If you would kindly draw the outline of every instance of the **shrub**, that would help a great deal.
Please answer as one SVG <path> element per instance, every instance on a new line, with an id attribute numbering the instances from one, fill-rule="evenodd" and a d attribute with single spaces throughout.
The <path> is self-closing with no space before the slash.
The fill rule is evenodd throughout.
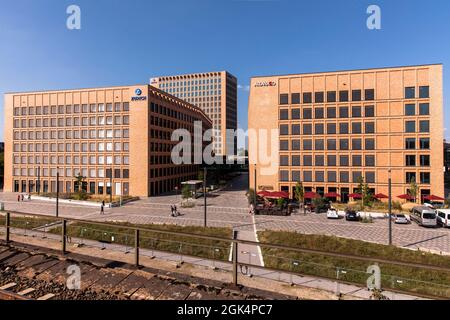
<path id="1" fill-rule="evenodd" d="M 392 204 L 392 206 L 393 210 L 397 210 L 398 212 L 402 212 L 403 208 L 402 210 L 402 206 L 401 202 L 397 201 L 393 201 Z"/>

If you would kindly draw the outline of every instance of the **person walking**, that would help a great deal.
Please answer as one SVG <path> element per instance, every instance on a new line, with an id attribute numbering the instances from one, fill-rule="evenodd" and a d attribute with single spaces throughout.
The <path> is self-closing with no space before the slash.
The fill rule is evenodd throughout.
<path id="1" fill-rule="evenodd" d="M 19 203 L 21 198 L 20 194 L 17 196 L 17 200 Z"/>
<path id="2" fill-rule="evenodd" d="M 104 213 L 104 201 L 102 201 L 100 214 L 103 215 Z"/>
<path id="3" fill-rule="evenodd" d="M 22 203 L 24 200 L 24 196 L 25 195 L 21 194 L 21 199 Z"/>

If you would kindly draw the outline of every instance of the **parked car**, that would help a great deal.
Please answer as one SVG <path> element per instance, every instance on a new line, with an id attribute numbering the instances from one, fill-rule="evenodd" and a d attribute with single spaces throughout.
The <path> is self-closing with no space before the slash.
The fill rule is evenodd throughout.
<path id="1" fill-rule="evenodd" d="M 430 201 L 428 201 L 424 203 L 424 206 L 428 207 L 432 209 L 439 209 L 444 207 L 444 203 L 440 202 Z"/>
<path id="2" fill-rule="evenodd" d="M 327 218 L 330 219 L 339 219 L 339 215 L 337 209 L 333 208 L 329 208 L 331 209 L 328 209 L 327 214 Z"/>
<path id="3" fill-rule="evenodd" d="M 326 213 L 331 207 L 329 203 L 323 203 L 316 209 L 315 205 L 313 204 L 310 205 L 311 211 L 311 212 L 322 213 Z"/>
<path id="4" fill-rule="evenodd" d="M 346 221 L 359 221 L 359 217 L 358 213 L 354 210 L 351 209 L 347 209 L 346 212 L 345 217 Z"/>
<path id="5" fill-rule="evenodd" d="M 403 214 L 394 214 L 392 217 L 393 222 L 396 224 L 409 224 L 410 222 L 410 220 Z"/>
<path id="6" fill-rule="evenodd" d="M 438 209 L 437 211 L 436 209 L 437 215 L 437 221 L 438 225 L 440 225 L 444 227 L 450 227 L 450 209 Z"/>
<path id="7" fill-rule="evenodd" d="M 413 208 L 411 216 L 411 220 L 415 221 L 418 225 L 426 227 L 436 227 L 437 225 L 437 216 L 435 211 L 427 206 L 418 206 Z"/>

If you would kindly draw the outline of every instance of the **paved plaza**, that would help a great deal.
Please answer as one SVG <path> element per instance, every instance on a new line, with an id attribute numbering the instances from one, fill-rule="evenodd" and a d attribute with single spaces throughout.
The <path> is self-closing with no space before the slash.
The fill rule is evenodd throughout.
<path id="1" fill-rule="evenodd" d="M 375 219 L 373 223 L 348 222 L 344 220 L 327 220 L 324 214 L 295 215 L 288 217 L 260 216 L 252 217 L 248 212 L 247 200 L 245 195 L 248 183 L 248 175 L 242 175 L 234 180 L 227 189 L 218 192 L 208 198 L 207 211 L 207 220 L 208 226 L 217 227 L 230 227 L 241 231 L 241 236 L 249 240 L 256 240 L 255 231 L 268 230 L 290 231 L 308 234 L 322 234 L 386 244 L 388 240 L 388 221 L 384 219 Z M 197 199 L 195 208 L 180 208 L 180 195 L 169 195 L 139 200 L 119 208 L 106 209 L 106 215 L 100 215 L 100 208 L 90 207 L 71 204 L 60 204 L 60 216 L 98 221 L 104 221 L 127 222 L 139 224 L 160 224 L 195 225 L 202 226 L 204 219 L 203 199 Z M 393 225 L 393 241 L 395 245 L 407 248 L 429 250 L 446 253 L 450 253 L 450 229 L 439 228 L 435 229 L 425 229 L 413 223 L 409 225 Z M 0 193 L 0 202 L 5 203 L 5 209 L 23 212 L 50 215 L 55 214 L 55 203 L 35 200 L 28 202 L 17 202 L 17 194 Z M 177 204 L 182 216 L 175 218 L 170 216 L 170 208 L 171 204 Z M 254 257 L 256 264 L 262 264 L 259 257 Z"/>

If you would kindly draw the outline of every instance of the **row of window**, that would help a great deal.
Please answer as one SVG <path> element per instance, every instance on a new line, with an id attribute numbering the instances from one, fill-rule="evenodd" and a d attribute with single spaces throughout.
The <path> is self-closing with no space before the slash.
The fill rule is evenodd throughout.
<path id="1" fill-rule="evenodd" d="M 102 142 L 92 142 L 90 143 L 50 143 L 37 143 L 19 144 L 15 143 L 13 147 L 14 152 L 80 152 L 96 152 L 113 151 L 118 152 L 125 151 L 125 152 L 129 151 L 129 142 L 110 142 L 106 143 Z"/>
<path id="2" fill-rule="evenodd" d="M 129 111 L 129 105 L 128 101 L 123 103 L 92 104 L 72 105 L 60 105 L 28 107 L 18 107 L 14 108 L 14 116 L 38 115 L 59 114 L 84 113 L 109 112 L 125 112 Z"/>
<path id="3" fill-rule="evenodd" d="M 81 175 L 87 178 L 110 178 L 111 172 L 112 169 L 98 168 L 58 168 L 46 168 L 13 168 L 13 175 L 16 177 L 56 177 L 59 169 L 59 176 L 62 178 L 72 178 L 76 176 Z M 123 179 L 129 179 L 129 169 L 114 169 L 114 178 Z"/>
<path id="4" fill-rule="evenodd" d="M 429 103 L 420 103 L 419 106 L 418 110 L 416 110 L 416 104 L 412 103 L 413 104 L 405 104 L 405 116 L 413 116 L 418 115 L 422 116 L 429 115 L 430 113 Z"/>
<path id="5" fill-rule="evenodd" d="M 332 107 L 327 107 L 326 109 L 322 107 L 310 108 L 305 108 L 301 109 L 297 108 L 290 109 L 290 119 L 289 116 L 289 109 L 280 109 L 279 120 L 287 120 L 312 119 L 337 118 L 337 109 L 339 112 L 339 118 L 360 118 L 364 116 L 366 118 L 375 116 L 375 107 L 372 105 L 362 107 L 360 106 L 354 106 L 350 108 L 348 106 L 338 107 L 340 108 Z M 350 114 L 350 109 L 351 111 L 351 117 Z"/>
<path id="6" fill-rule="evenodd" d="M 94 129 L 90 130 L 69 130 L 47 131 L 14 131 L 13 136 L 13 140 L 34 140 L 75 139 L 100 139 L 125 138 L 129 138 L 129 129 L 119 129 L 97 130 Z"/>
<path id="7" fill-rule="evenodd" d="M 209 78 L 209 79 L 180 81 L 164 82 L 161 83 L 161 88 L 168 88 L 184 86 L 200 85 L 209 84 L 221 84 L 221 78 Z"/>
<path id="8" fill-rule="evenodd" d="M 303 124 L 303 130 L 302 132 L 300 124 L 296 124 L 290 125 L 284 124 L 280 125 L 280 136 L 293 135 L 313 135 L 313 127 L 314 129 L 314 135 L 321 135 L 325 134 L 325 124 L 321 123 L 317 123 L 315 124 Z M 351 134 L 362 134 L 362 129 L 363 124 L 360 122 L 352 122 L 351 125 Z M 375 122 L 364 122 L 364 134 L 375 134 Z M 350 134 L 350 128 L 349 123 L 345 122 L 339 124 L 339 134 Z M 337 134 L 337 123 L 326 123 L 327 135 L 333 134 Z"/>
<path id="9" fill-rule="evenodd" d="M 289 94 L 284 93 L 280 94 L 280 105 L 293 104 L 309 104 L 313 103 L 313 92 L 305 92 L 301 95 L 300 93 L 291 93 L 289 102 Z M 330 91 L 326 92 L 326 102 L 331 103 L 337 102 L 337 94 L 340 102 L 349 102 L 349 91 L 344 90 L 338 92 L 334 91 Z M 363 101 L 363 90 L 352 90 L 351 95 L 352 101 Z M 364 92 L 364 100 L 369 101 L 375 100 L 375 89 L 365 89 Z M 314 92 L 314 103 L 325 103 L 325 92 Z"/>
<path id="10" fill-rule="evenodd" d="M 419 162 L 416 161 L 417 156 L 415 155 L 406 155 L 405 158 L 405 166 L 411 167 L 415 167 L 418 163 L 421 167 L 429 167 L 430 165 L 430 155 L 419 155 Z"/>
<path id="11" fill-rule="evenodd" d="M 430 124 L 429 120 L 420 120 L 419 123 L 418 130 L 419 128 L 418 132 L 423 133 L 429 133 L 430 131 Z M 405 121 L 405 132 L 408 133 L 416 133 L 417 131 L 417 121 Z"/>
<path id="12" fill-rule="evenodd" d="M 173 118 L 178 120 L 187 122 L 191 124 L 195 122 L 196 121 L 200 121 L 200 118 L 187 114 L 183 112 L 180 112 L 171 108 L 151 102 L 150 107 L 151 112 L 160 114 L 161 115 Z"/>
<path id="13" fill-rule="evenodd" d="M 114 164 L 119 165 L 129 165 L 129 156 L 116 155 L 114 156 L 110 155 L 104 156 L 77 156 L 79 155 L 71 156 L 23 156 L 13 155 L 13 164 L 49 164 L 72 165 L 77 165 L 81 164 L 86 165 L 88 164 L 93 165 L 110 165 Z"/>
<path id="14" fill-rule="evenodd" d="M 302 157 L 299 155 L 294 155 L 290 157 L 285 155 L 280 155 L 280 166 L 301 166 L 303 163 L 303 166 L 312 166 L 321 167 L 325 166 L 332 167 L 337 167 L 338 165 L 337 161 L 339 158 L 339 167 L 350 167 L 350 158 L 352 161 L 351 166 L 356 167 L 363 166 L 363 158 L 364 160 L 364 167 L 376 167 L 375 159 L 375 155 L 365 155 L 364 157 L 361 155 L 352 155 L 351 157 L 348 155 L 340 155 L 339 157 L 335 155 L 315 155 L 314 157 L 311 155 L 303 155 Z"/>
<path id="15" fill-rule="evenodd" d="M 24 128 L 57 127 L 87 126 L 93 126 L 118 125 L 130 125 L 130 119 L 128 115 L 124 116 L 108 116 L 106 117 L 102 116 L 98 117 L 94 116 L 90 117 L 81 117 L 51 118 L 45 118 L 21 119 L 14 119 L 13 124 L 13 128 Z"/>
<path id="16" fill-rule="evenodd" d="M 366 183 L 376 183 L 376 176 L 375 172 L 365 172 L 363 177 L 363 172 L 357 171 L 350 172 L 348 171 L 340 171 L 339 173 L 336 171 L 295 171 L 281 170 L 279 177 L 281 182 L 317 182 L 340 183 L 358 183 L 362 177 Z M 431 184 L 430 172 L 420 172 L 420 178 L 419 182 L 422 184 Z M 417 181 L 415 172 L 406 172 L 406 183 L 410 183 L 413 181 Z"/>
<path id="17" fill-rule="evenodd" d="M 165 177 L 178 175 L 195 173 L 199 171 L 199 166 L 193 165 L 187 165 L 185 166 L 174 166 L 162 168 L 151 169 L 150 172 L 150 179 Z"/>
<path id="18" fill-rule="evenodd" d="M 298 139 L 294 139 L 289 142 L 289 140 L 280 140 L 280 151 L 286 151 L 313 150 L 313 145 L 315 150 L 325 150 L 325 146 L 327 150 L 337 150 L 338 139 L 334 139 L 316 139 L 314 141 L 311 139 L 303 139 L 302 142 Z M 363 139 L 356 138 L 354 139 L 339 139 L 339 150 L 350 150 L 350 140 L 351 142 L 351 150 L 363 150 Z M 375 150 L 375 139 L 368 138 L 364 140 L 364 150 Z"/>

